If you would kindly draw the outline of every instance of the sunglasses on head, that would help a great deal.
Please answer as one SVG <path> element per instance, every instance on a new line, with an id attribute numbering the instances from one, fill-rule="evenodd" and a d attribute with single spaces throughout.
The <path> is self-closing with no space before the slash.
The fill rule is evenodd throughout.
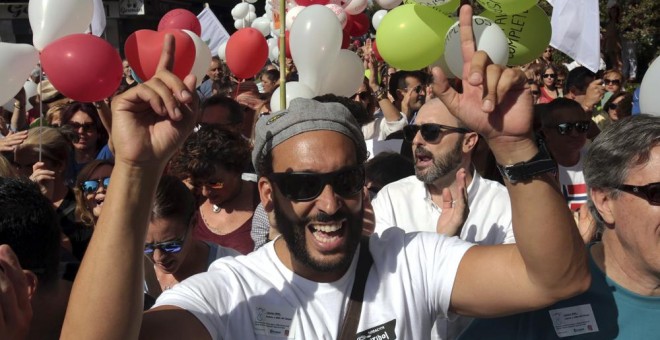
<path id="1" fill-rule="evenodd" d="M 642 186 L 626 185 L 627 184 L 620 185 L 617 189 L 637 196 L 646 200 L 653 205 L 660 205 L 660 182 L 656 182 L 654 183 L 650 183 L 646 185 Z"/>
<path id="2" fill-rule="evenodd" d="M 103 186 L 107 191 L 110 181 L 110 177 L 104 177 L 106 178 L 102 178 L 84 181 L 81 185 L 81 190 L 82 188 L 83 193 L 87 194 L 90 193 L 95 192 L 100 188 L 98 187 Z"/>
<path id="3" fill-rule="evenodd" d="M 588 121 L 579 121 L 581 122 L 561 123 L 556 125 L 557 130 L 560 135 L 565 135 L 569 134 L 574 128 L 578 133 L 585 133 L 589 130 L 590 122 Z"/>
<path id="4" fill-rule="evenodd" d="M 170 241 L 161 242 L 153 243 L 145 243 L 144 248 L 144 255 L 152 255 L 155 251 L 155 249 L 159 249 L 163 252 L 170 254 L 174 254 L 178 253 L 182 250 L 183 244 L 185 240 L 185 235 L 184 237 Z"/>
<path id="5" fill-rule="evenodd" d="M 543 74 L 542 77 L 545 78 L 554 78 L 552 79 L 556 78 L 556 74 Z"/>
<path id="6" fill-rule="evenodd" d="M 369 97 L 369 93 L 366 91 L 361 91 L 363 92 L 359 92 L 353 95 L 353 98 L 357 97 L 355 96 L 359 97 L 359 99 L 363 101 L 368 99 Z"/>
<path id="7" fill-rule="evenodd" d="M 408 125 L 403 128 L 403 132 L 404 138 L 407 142 L 412 142 L 416 136 L 417 132 L 421 132 L 421 136 L 425 141 L 430 142 L 436 141 L 442 133 L 456 132 L 459 133 L 467 133 L 471 130 L 463 128 L 454 127 L 431 123 L 416 125 Z"/>
<path id="8" fill-rule="evenodd" d="M 606 85 L 619 85 L 621 84 L 621 80 L 619 79 L 604 79 L 603 82 Z"/>
<path id="9" fill-rule="evenodd" d="M 334 192 L 341 196 L 346 198 L 354 196 L 362 190 L 365 182 L 365 172 L 363 166 L 356 166 L 328 173 L 298 172 L 274 173 L 267 176 L 269 180 L 275 183 L 284 196 L 293 201 L 310 201 L 318 197 L 322 192 L 327 184 L 331 185 Z"/>
<path id="10" fill-rule="evenodd" d="M 71 127 L 74 131 L 78 131 L 81 127 L 83 130 L 84 131 L 89 131 L 95 128 L 95 124 L 90 122 L 91 123 L 81 123 L 83 124 L 76 122 L 70 122 L 66 124 Z"/>

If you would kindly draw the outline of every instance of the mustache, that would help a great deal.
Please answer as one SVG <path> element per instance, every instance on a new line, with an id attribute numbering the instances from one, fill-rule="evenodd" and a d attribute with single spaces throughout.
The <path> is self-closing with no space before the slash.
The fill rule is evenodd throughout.
<path id="1" fill-rule="evenodd" d="M 337 211 L 337 212 L 331 215 L 323 212 L 320 212 L 314 216 L 310 218 L 307 218 L 306 224 L 309 223 L 319 222 L 320 223 L 337 222 L 346 219 L 348 219 L 348 214 L 345 212 L 341 211 Z"/>
<path id="2" fill-rule="evenodd" d="M 417 146 L 414 153 L 416 157 L 424 157 L 433 158 L 433 154 L 422 146 Z"/>

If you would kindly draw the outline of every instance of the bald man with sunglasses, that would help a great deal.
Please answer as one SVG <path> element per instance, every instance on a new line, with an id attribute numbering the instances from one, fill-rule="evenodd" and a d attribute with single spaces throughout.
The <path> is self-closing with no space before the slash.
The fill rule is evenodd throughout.
<path id="1" fill-rule="evenodd" d="M 123 94 L 113 106 L 113 123 L 122 128 L 115 130 L 116 165 L 105 206 L 74 286 L 62 334 L 63 339 L 134 339 L 140 336 L 146 339 L 342 339 L 371 338 L 428 339 L 433 320 L 450 312 L 474 316 L 496 316 L 537 308 L 586 290 L 590 280 L 581 238 L 546 165 L 547 158 L 532 141 L 532 100 L 522 72 L 491 64 L 484 52 L 475 52 L 472 30 L 472 9 L 463 6 L 460 18 L 465 62 L 463 94 L 455 92 L 440 69 L 435 69 L 435 93 L 466 126 L 484 135 L 507 174 L 517 245 L 475 246 L 458 239 L 430 233 L 407 234 L 395 229 L 386 236 L 361 239 L 364 191 L 360 177 L 367 150 L 355 120 L 342 105 L 302 99 L 292 101 L 290 108 L 260 120 L 253 156 L 257 161 L 261 202 L 284 236 L 249 255 L 215 262 L 210 272 L 193 277 L 162 294 L 156 307 L 142 316 L 140 301 L 143 251 L 149 206 L 160 174 L 169 158 L 192 130 L 195 120 L 194 75 L 181 81 L 171 74 L 172 36 L 168 35 L 157 77 Z M 447 222 L 461 221 L 463 216 L 451 216 Z M 451 196 L 445 204 L 451 210 Z"/>

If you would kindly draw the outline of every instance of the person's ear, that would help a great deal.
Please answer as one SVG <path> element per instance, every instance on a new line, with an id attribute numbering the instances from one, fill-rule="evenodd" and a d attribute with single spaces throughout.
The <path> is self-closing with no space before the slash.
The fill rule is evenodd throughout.
<path id="1" fill-rule="evenodd" d="M 472 151 L 476 146 L 479 140 L 479 136 L 477 133 L 473 132 L 469 132 L 464 135 L 462 148 L 464 153 L 468 153 Z"/>
<path id="2" fill-rule="evenodd" d="M 258 188 L 261 202 L 264 209 L 267 213 L 272 211 L 274 207 L 273 199 L 272 195 L 274 195 L 272 183 L 265 177 L 260 177 L 258 181 Z"/>
<path id="3" fill-rule="evenodd" d="M 616 204 L 615 200 L 611 196 L 611 192 L 605 190 L 600 188 L 590 188 L 590 196 L 593 203 L 596 209 L 599 213 L 603 220 L 607 225 L 614 225 L 615 221 L 615 215 L 613 211 L 614 204 Z"/>
<path id="4" fill-rule="evenodd" d="M 23 270 L 23 272 L 25 276 L 27 286 L 27 290 L 28 298 L 31 300 L 34 296 L 38 287 L 38 277 L 31 271 L 27 270 Z"/>

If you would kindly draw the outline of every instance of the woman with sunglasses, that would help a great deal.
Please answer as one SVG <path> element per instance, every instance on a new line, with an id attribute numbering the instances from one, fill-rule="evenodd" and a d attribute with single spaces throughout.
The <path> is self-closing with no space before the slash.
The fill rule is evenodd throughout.
<path id="1" fill-rule="evenodd" d="M 73 142 L 75 161 L 69 168 L 71 178 L 75 179 L 81 169 L 89 162 L 97 158 L 101 151 L 106 148 L 107 138 L 107 133 L 103 125 L 96 107 L 90 103 L 73 102 L 64 109 L 61 115 L 61 125 L 71 129 L 76 133 Z"/>
<path id="2" fill-rule="evenodd" d="M 608 101 L 605 104 L 603 108 L 603 112 L 594 118 L 595 121 L 601 131 L 612 123 L 621 119 L 628 117 L 632 115 L 632 94 L 623 92 L 619 92 L 618 94 L 612 95 Z"/>
<path id="3" fill-rule="evenodd" d="M 101 213 L 107 190 L 110 182 L 110 178 L 114 165 L 113 160 L 94 160 L 87 164 L 80 172 L 77 178 L 74 189 L 77 203 L 76 216 L 78 220 L 90 229 L 93 229 Z"/>
<path id="4" fill-rule="evenodd" d="M 192 235 L 197 216 L 195 198 L 188 188 L 178 179 L 172 176 L 163 176 L 157 188 L 154 205 L 151 210 L 151 214 L 144 247 L 145 259 L 145 272 L 144 293 L 155 300 L 163 291 L 171 288 L 178 283 L 191 276 L 206 271 L 213 261 L 222 257 L 240 255 L 237 251 L 210 243 L 194 239 Z"/>
<path id="5" fill-rule="evenodd" d="M 240 135 L 211 126 L 204 126 L 186 140 L 183 146 L 172 159 L 169 169 L 170 173 L 191 186 L 199 198 L 196 223 L 193 233 L 195 239 L 211 242 L 234 249 L 244 254 L 254 251 L 254 243 L 250 234 L 254 210 L 260 201 L 255 182 L 242 180 L 242 172 L 249 163 L 250 149 L 247 141 Z"/>
<path id="6" fill-rule="evenodd" d="M 541 77 L 540 95 L 537 103 L 542 104 L 548 103 L 557 98 L 563 97 L 563 94 L 560 88 L 556 86 L 557 74 L 557 70 L 555 66 L 551 64 L 547 64 L 542 68 Z"/>

